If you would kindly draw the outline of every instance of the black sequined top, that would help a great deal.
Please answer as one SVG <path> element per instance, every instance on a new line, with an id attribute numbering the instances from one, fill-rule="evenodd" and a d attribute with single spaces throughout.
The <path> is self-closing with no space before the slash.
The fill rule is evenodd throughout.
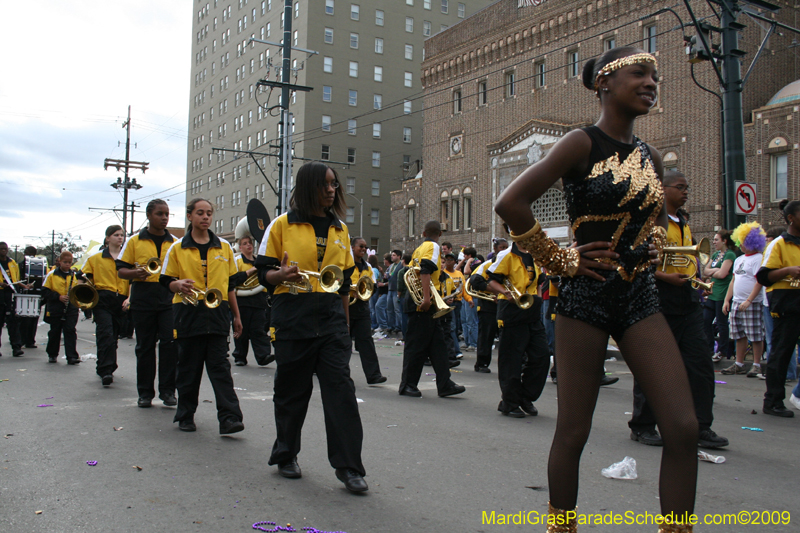
<path id="1" fill-rule="evenodd" d="M 579 245 L 597 241 L 611 241 L 613 250 L 620 254 L 618 261 L 607 261 L 616 265 L 621 277 L 628 282 L 650 265 L 649 238 L 663 203 L 663 191 L 646 144 L 634 136 L 634 144 L 623 143 L 609 137 L 596 126 L 590 126 L 582 129 L 592 140 L 588 174 L 572 178 L 564 177 L 564 191 L 570 223 Z"/>

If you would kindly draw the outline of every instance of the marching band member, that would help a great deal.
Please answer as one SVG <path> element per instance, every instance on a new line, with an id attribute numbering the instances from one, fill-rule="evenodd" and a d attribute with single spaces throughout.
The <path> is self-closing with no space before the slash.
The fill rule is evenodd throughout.
<path id="1" fill-rule="evenodd" d="M 75 365 L 81 362 L 76 349 L 77 338 L 76 327 L 79 316 L 79 309 L 69 303 L 69 292 L 72 286 L 77 283 L 76 278 L 82 278 L 82 274 L 72 270 L 73 254 L 68 251 L 63 251 L 60 255 L 54 268 L 46 277 L 43 286 L 43 298 L 46 302 L 45 322 L 50 324 L 50 328 L 46 350 L 49 357 L 49 363 L 56 363 L 60 347 L 61 336 L 63 332 L 64 344 L 68 365 Z"/>
<path id="2" fill-rule="evenodd" d="M 453 339 L 453 331 L 455 326 L 454 316 L 455 312 L 454 302 L 456 288 L 454 280 L 443 267 L 439 274 L 440 287 L 439 294 L 447 306 L 454 309 L 453 311 L 435 319 L 436 326 L 441 329 L 447 351 L 450 369 L 461 365 L 459 360 L 462 356 L 457 338 Z M 448 255 L 452 256 L 452 253 L 447 253 L 442 255 L 442 265 L 444 268 Z"/>
<path id="3" fill-rule="evenodd" d="M 237 294 L 237 303 L 239 308 L 242 324 L 242 334 L 234 339 L 235 348 L 233 354 L 236 366 L 246 366 L 249 344 L 252 344 L 256 361 L 259 366 L 266 366 L 275 359 L 271 354 L 271 347 L 268 329 L 270 310 L 268 303 L 268 290 L 264 290 L 251 296 L 242 296 Z M 241 254 L 235 259 L 238 271 L 233 285 L 240 286 L 251 276 L 257 272 L 255 265 L 253 237 L 247 235 L 239 239 L 239 247 Z"/>
<path id="4" fill-rule="evenodd" d="M 456 255 L 452 252 L 444 254 L 444 272 L 451 278 L 454 290 L 451 302 L 445 302 L 450 305 L 454 306 L 453 317 L 450 330 L 450 334 L 453 341 L 456 354 L 456 358 L 461 358 L 461 350 L 458 338 L 458 330 L 461 325 L 462 306 L 473 306 L 472 298 L 464 292 L 465 282 L 465 277 L 462 271 L 456 268 Z M 467 336 L 465 333 L 465 349 L 468 351 L 472 348 L 467 341 Z"/>
<path id="5" fill-rule="evenodd" d="M 156 342 L 159 348 L 158 369 L 158 383 L 159 397 L 166 406 L 176 406 L 175 389 L 177 354 L 177 345 L 174 339 L 173 328 L 172 294 L 159 283 L 159 272 L 149 273 L 145 268 L 151 258 L 157 258 L 162 263 L 174 238 L 166 230 L 169 220 L 169 208 L 164 200 L 154 199 L 145 207 L 149 226 L 127 240 L 116 262 L 119 277 L 131 281 L 130 314 L 134 324 L 136 340 L 138 407 L 149 408 L 155 395 L 156 359 Z"/>
<path id="6" fill-rule="evenodd" d="M 409 316 L 407 333 L 404 346 L 403 365 L 399 394 L 414 397 L 422 397 L 421 391 L 417 388 L 425 360 L 429 358 L 436 374 L 437 391 L 440 397 L 447 397 L 465 392 L 465 387 L 452 381 L 443 332 L 437 325 L 433 316 L 435 309 L 431 305 L 433 298 L 431 291 L 440 289 L 441 282 L 437 273 L 441 268 L 441 256 L 438 241 L 442 234 L 440 222 L 430 221 L 425 224 L 424 233 L 425 241 L 413 252 L 411 268 L 416 267 L 420 268 L 419 276 L 423 298 L 420 306 L 416 305 L 410 293 L 406 296 L 405 311 Z"/>
<path id="7" fill-rule="evenodd" d="M 229 243 L 209 230 L 213 216 L 213 207 L 206 199 L 195 198 L 187 206 L 188 229 L 183 239 L 174 242 L 167 252 L 160 277 L 160 284 L 174 294 L 172 305 L 174 315 L 175 335 L 180 346 L 177 369 L 178 404 L 174 419 L 181 431 L 196 432 L 194 417 L 197 408 L 204 364 L 214 390 L 221 436 L 244 430 L 243 417 L 233 384 L 228 357 L 230 322 L 231 313 L 233 317 L 234 338 L 240 336 L 242 328 L 234 287 L 237 270 L 233 251 Z M 186 296 L 195 297 L 194 305 L 187 303 Z"/>
<path id="8" fill-rule="evenodd" d="M 355 343 L 355 349 L 359 354 L 364 372 L 369 386 L 386 382 L 387 378 L 381 374 L 380 367 L 372 336 L 370 317 L 369 302 L 357 298 L 349 307 L 350 333 Z M 355 266 L 350 283 L 351 287 L 356 287 L 361 276 L 368 276 L 374 281 L 372 270 L 370 266 L 364 259 L 367 249 L 366 241 L 360 237 L 354 237 L 351 241 Z M 390 298 L 396 297 L 396 293 L 389 292 Z"/>
<path id="9" fill-rule="evenodd" d="M 105 230 L 106 237 L 102 248 L 88 257 L 83 269 L 84 275 L 91 279 L 98 293 L 99 299 L 98 303 L 93 309 L 93 313 L 96 330 L 97 355 L 96 372 L 101 378 L 104 387 L 110 386 L 113 381 L 113 374 L 117 367 L 117 341 L 119 333 L 123 308 L 127 300 L 130 283 L 118 276 L 115 262 L 120 253 L 125 237 L 124 229 L 118 225 L 112 225 Z"/>
<path id="10" fill-rule="evenodd" d="M 479 331 L 477 344 L 476 359 L 474 370 L 480 373 L 492 373 L 489 368 L 492 358 L 492 348 L 499 331 L 497 319 L 497 299 L 491 300 L 476 297 L 479 323 Z M 494 261 L 488 260 L 479 265 L 469 279 L 470 286 L 476 291 L 490 291 L 488 286 L 487 269 Z M 500 251 L 505 250 L 504 246 Z"/>
<path id="11" fill-rule="evenodd" d="M 25 348 L 34 349 L 38 347 L 36 343 L 36 336 L 38 327 L 39 315 L 28 317 L 18 317 L 19 321 L 19 326 L 22 342 Z M 30 258 L 36 257 L 37 249 L 33 246 L 29 246 L 25 248 L 23 262 L 21 266 L 20 275 L 28 275 Z M 27 294 L 41 294 L 41 290 L 44 276 L 36 276 L 32 275 L 27 287 L 30 289 Z M 41 303 L 38 309 L 41 310 Z"/>
<path id="12" fill-rule="evenodd" d="M 549 353 L 544 326 L 541 317 L 542 300 L 536 293 L 538 286 L 537 281 L 541 272 L 535 264 L 531 255 L 514 243 L 511 247 L 499 252 L 487 270 L 490 290 L 498 294 L 497 322 L 501 332 L 498 350 L 498 370 L 502 399 L 497 409 L 505 416 L 522 418 L 526 415 L 535 416 L 539 413 L 532 403 L 539 398 L 546 382 L 549 365 Z M 526 299 L 528 308 L 521 308 L 520 303 Z M 514 295 L 510 288 L 505 285 L 513 285 Z"/>
<path id="13" fill-rule="evenodd" d="M 19 267 L 15 260 L 8 256 L 8 245 L 4 242 L 0 242 L 0 267 L 2 267 L 2 272 L 0 272 L 0 335 L 4 324 L 7 326 L 9 341 L 12 347 L 12 356 L 18 357 L 23 355 L 22 342 L 19 325 L 19 320 L 16 314 L 16 310 L 13 295 L 15 290 L 11 285 L 19 281 Z"/>
<path id="14" fill-rule="evenodd" d="M 302 474 L 297 462 L 302 428 L 313 387 L 312 375 L 316 373 L 321 389 L 328 448 L 328 459 L 338 478 L 350 492 L 363 492 L 369 489 L 363 478 L 365 471 L 361 457 L 363 434 L 353 382 L 349 374 L 349 363 L 352 347 L 348 330 L 350 281 L 355 267 L 347 228 L 339 219 L 347 208 L 336 172 L 320 162 L 309 162 L 299 169 L 290 203 L 291 209 L 271 222 L 261 243 L 257 263 L 260 281 L 273 292 L 271 330 L 277 365 L 273 397 L 277 435 L 269 461 L 269 465 L 278 465 L 278 474 L 288 478 L 300 478 Z M 293 290 L 284 283 L 302 283 L 304 279 L 299 270 L 315 273 L 333 265 L 342 270 L 344 279 L 337 293 L 325 292 L 316 277 L 305 275 L 312 290 Z"/>

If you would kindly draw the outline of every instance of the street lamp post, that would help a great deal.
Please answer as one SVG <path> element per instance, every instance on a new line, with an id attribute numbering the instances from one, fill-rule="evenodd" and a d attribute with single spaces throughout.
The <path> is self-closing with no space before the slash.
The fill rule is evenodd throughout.
<path id="1" fill-rule="evenodd" d="M 359 198 L 349 193 L 344 193 L 346 194 L 354 199 L 359 202 L 360 206 L 360 232 L 359 236 L 363 238 L 364 238 L 363 229 L 363 199 L 359 199 Z"/>

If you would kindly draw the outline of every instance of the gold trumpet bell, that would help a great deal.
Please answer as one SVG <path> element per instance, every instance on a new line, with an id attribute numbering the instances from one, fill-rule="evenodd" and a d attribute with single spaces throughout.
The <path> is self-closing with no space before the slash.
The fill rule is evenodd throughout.
<path id="1" fill-rule="evenodd" d="M 150 275 L 154 275 L 160 272 L 162 265 L 162 261 L 157 257 L 151 257 L 143 264 L 135 263 L 135 268 L 141 268 L 146 271 Z"/>
<path id="2" fill-rule="evenodd" d="M 94 285 L 90 283 L 78 284 L 72 287 L 69 292 L 69 300 L 70 304 L 82 310 L 88 310 L 94 308 L 99 301 L 99 294 Z"/>
<path id="3" fill-rule="evenodd" d="M 368 301 L 371 297 L 374 291 L 374 282 L 369 274 L 365 274 L 359 278 L 355 286 L 351 286 L 350 293 L 349 305 L 353 305 L 357 300 Z"/>
<path id="4" fill-rule="evenodd" d="M 521 309 L 525 310 L 531 307 L 535 301 L 534 295 L 527 293 L 522 293 L 507 279 L 504 280 L 504 285 L 511 293 L 513 302 Z"/>
<path id="5" fill-rule="evenodd" d="M 180 292 L 180 295 L 184 304 L 198 306 L 200 300 L 203 300 L 206 306 L 211 309 L 219 307 L 223 300 L 223 293 L 218 289 L 214 288 L 203 291 L 198 289 L 192 288 L 189 295 Z"/>

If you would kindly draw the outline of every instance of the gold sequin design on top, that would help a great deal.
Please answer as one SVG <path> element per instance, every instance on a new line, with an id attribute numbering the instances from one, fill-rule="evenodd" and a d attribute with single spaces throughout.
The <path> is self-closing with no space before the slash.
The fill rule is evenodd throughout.
<path id="1" fill-rule="evenodd" d="M 596 178 L 611 173 L 613 177 L 612 184 L 617 185 L 627 181 L 629 185 L 628 191 L 618 204 L 620 208 L 632 200 L 642 191 L 646 191 L 645 196 L 638 208 L 640 211 L 655 204 L 661 204 L 663 200 L 663 189 L 650 159 L 643 157 L 640 146 L 637 146 L 624 161 L 620 162 L 618 153 L 606 159 L 595 164 L 586 179 Z M 576 219 L 572 226 L 573 234 L 577 230 L 581 223 L 589 221 L 599 221 L 620 220 L 619 225 L 612 238 L 612 250 L 616 247 L 631 218 L 630 213 L 617 213 L 609 215 L 585 215 Z M 630 248 L 632 250 L 644 243 L 651 234 L 660 210 L 654 209 L 644 224 Z M 649 261 L 639 263 L 632 272 L 627 272 L 622 265 L 612 259 L 597 259 L 602 262 L 615 265 L 622 278 L 627 281 L 631 281 L 637 274 L 647 269 L 650 265 Z"/>

